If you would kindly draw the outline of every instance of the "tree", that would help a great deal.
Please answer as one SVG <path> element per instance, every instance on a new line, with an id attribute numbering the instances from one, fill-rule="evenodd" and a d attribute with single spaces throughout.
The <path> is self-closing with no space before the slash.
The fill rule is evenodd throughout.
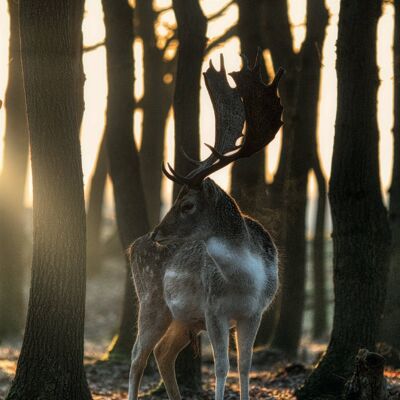
<path id="1" fill-rule="evenodd" d="M 82 40 L 81 26 L 83 15 L 83 1 L 62 0 L 55 2 L 22 0 L 19 6 L 22 63 L 24 73 L 25 95 L 30 136 L 33 186 L 33 255 L 31 288 L 25 334 L 14 381 L 6 399 L 91 399 L 83 366 L 83 335 L 85 296 L 85 216 L 82 171 L 80 153 L 79 132 L 83 109 L 83 95 Z"/>
<path id="2" fill-rule="evenodd" d="M 143 112 L 142 137 L 142 145 L 140 151 L 140 157 L 142 177 L 149 217 L 150 226 L 154 226 L 159 222 L 161 203 L 161 189 L 162 175 L 160 166 L 163 160 L 164 150 L 165 128 L 167 118 L 172 102 L 176 57 L 169 60 L 165 59 L 165 52 L 170 41 L 176 36 L 173 32 L 163 48 L 158 48 L 155 27 L 157 15 L 153 8 L 152 0 L 138 0 L 136 4 L 136 15 L 138 23 L 137 35 L 143 40 L 143 55 L 144 95 L 140 102 Z"/>
<path id="3" fill-rule="evenodd" d="M 89 196 L 87 211 L 87 270 L 89 275 L 93 275 L 100 270 L 101 258 L 102 253 L 98 250 L 101 248 L 101 229 L 102 225 L 104 194 L 106 184 L 107 172 L 108 168 L 107 163 L 107 157 L 105 137 L 103 136 L 100 146 L 95 166 L 94 172 L 90 180 L 89 187 Z"/>
<path id="4" fill-rule="evenodd" d="M 3 168 L 0 177 L 0 308 L 0 338 L 18 333 L 22 326 L 24 313 L 23 282 L 24 264 L 24 223 L 23 206 L 28 155 L 29 141 L 25 109 L 25 103 L 22 79 L 22 71 L 20 51 L 18 5 L 15 1 L 9 0 L 8 5 L 10 20 L 9 65 L 8 82 L 5 101 L 6 115 L 5 145 L 3 156 Z"/>
<path id="5" fill-rule="evenodd" d="M 400 296 L 399 292 L 400 278 L 400 0 L 394 0 L 395 12 L 394 52 L 394 126 L 393 130 L 394 150 L 392 177 L 390 192 L 389 219 L 392 236 L 392 241 L 390 270 L 388 282 L 388 292 L 385 309 L 385 313 L 382 326 L 382 340 L 394 347 L 400 350 Z"/>
<path id="6" fill-rule="evenodd" d="M 379 176 L 378 149 L 379 137 L 376 114 L 378 75 L 376 60 L 376 46 L 377 24 L 381 11 L 381 0 L 341 0 L 337 50 L 338 103 L 329 197 L 332 209 L 333 229 L 335 313 L 331 339 L 326 353 L 297 395 L 299 399 L 317 398 L 329 395 L 340 396 L 344 383 L 351 373 L 356 355 L 360 348 L 374 349 L 384 305 L 390 235 L 386 213 L 382 201 Z"/>
<path id="7" fill-rule="evenodd" d="M 288 158 L 288 172 L 287 176 L 284 239 L 286 257 L 282 277 L 283 285 L 280 316 L 275 335 L 272 345 L 282 350 L 290 356 L 296 357 L 301 337 L 305 295 L 306 233 L 306 213 L 308 178 L 310 169 L 318 162 L 316 134 L 317 114 L 319 94 L 321 62 L 318 49 L 322 49 L 328 17 L 324 0 L 307 0 L 307 32 L 299 56 L 299 72 L 296 80 L 295 105 L 292 118 L 289 122 L 290 126 L 291 153 Z"/>
<path id="8" fill-rule="evenodd" d="M 175 169 L 184 174 L 188 173 L 194 166 L 184 157 L 181 150 L 184 149 L 190 157 L 199 158 L 199 139 L 200 81 L 202 62 L 206 44 L 206 36 L 207 21 L 202 11 L 198 0 L 173 0 L 173 7 L 177 22 L 177 32 L 179 44 L 175 89 L 173 100 L 175 127 Z M 201 357 L 196 356 L 193 346 L 189 346 L 178 355 L 176 370 L 178 383 L 194 391 L 201 389 Z M 174 197 L 175 199 L 180 189 L 179 185 L 174 185 Z M 198 342 L 196 347 L 200 347 L 200 338 L 195 338 Z"/>
<path id="9" fill-rule="evenodd" d="M 231 194 L 238 203 L 243 211 L 252 215 L 256 215 L 258 219 L 265 215 L 259 208 L 265 208 L 266 199 L 265 176 L 265 150 L 253 155 L 251 160 L 245 159 L 239 160 L 233 164 L 231 175 Z M 241 53 L 245 55 L 252 64 L 255 60 L 258 48 L 261 46 L 260 16 L 261 0 L 237 0 L 239 10 L 238 29 L 238 34 L 240 41 Z M 268 76 L 263 62 L 263 81 L 268 82 Z"/>
<path id="10" fill-rule="evenodd" d="M 124 250 L 138 237 L 149 231 L 146 206 L 141 177 L 139 158 L 133 135 L 133 117 L 134 103 L 133 90 L 134 86 L 133 29 L 133 11 L 127 0 L 102 0 L 106 33 L 108 97 L 105 134 L 110 176 L 113 184 L 117 224 L 121 243 Z M 110 353 L 115 357 L 127 358 L 131 351 L 135 337 L 136 315 L 136 302 L 130 270 L 128 266 L 125 288 L 125 293 L 121 323 L 118 336 Z"/>

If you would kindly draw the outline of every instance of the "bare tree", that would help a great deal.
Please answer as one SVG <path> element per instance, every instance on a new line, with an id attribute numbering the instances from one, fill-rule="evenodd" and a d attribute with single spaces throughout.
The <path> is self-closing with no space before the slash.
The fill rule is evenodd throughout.
<path id="1" fill-rule="evenodd" d="M 388 293 L 386 301 L 385 312 L 382 327 L 382 339 L 390 345 L 400 350 L 400 296 L 399 292 L 400 278 L 400 0 L 394 0 L 395 12 L 394 53 L 394 63 L 393 67 L 394 73 L 394 123 L 393 132 L 394 150 L 392 177 L 390 192 L 389 219 L 392 236 L 392 241 L 390 270 L 388 282 Z"/>
<path id="2" fill-rule="evenodd" d="M 5 101 L 6 113 L 6 126 L 3 157 L 3 167 L 0 177 L 0 308 L 0 338 L 18 333 L 22 327 L 24 316 L 23 280 L 24 270 L 24 232 L 24 198 L 29 142 L 25 108 L 20 51 L 18 5 L 15 1 L 9 0 L 8 5 L 10 20 L 9 65 L 8 82 Z"/>
<path id="3" fill-rule="evenodd" d="M 275 335 L 272 345 L 284 351 L 291 356 L 296 356 L 301 336 L 305 294 L 306 233 L 306 215 L 308 176 L 317 159 L 316 129 L 321 67 L 320 50 L 323 44 L 328 17 L 324 0 L 307 0 L 307 32 L 299 56 L 299 70 L 297 78 L 295 95 L 296 101 L 290 125 L 291 154 L 288 159 L 289 164 L 286 187 L 285 228 L 284 242 L 286 255 L 283 273 L 283 285 L 280 316 Z"/>
<path id="4" fill-rule="evenodd" d="M 139 158 L 133 135 L 133 121 L 134 99 L 133 95 L 134 81 L 134 62 L 132 45 L 134 36 L 133 31 L 133 11 L 127 0 L 102 0 L 106 33 L 108 96 L 107 119 L 105 133 L 110 175 L 112 180 L 115 201 L 117 225 L 122 246 L 125 251 L 134 240 L 149 230 L 145 200 L 141 178 Z M 121 324 L 118 337 L 111 351 L 113 357 L 127 357 L 130 353 L 133 345 L 135 334 L 136 309 L 134 289 L 129 268 L 128 267 Z"/>
<path id="5" fill-rule="evenodd" d="M 6 399 L 91 399 L 83 366 L 83 340 L 85 293 L 85 217 L 82 170 L 80 152 L 79 131 L 83 110 L 82 32 L 83 1 L 72 2 L 65 0 L 52 3 L 39 1 L 20 1 L 20 20 L 21 50 L 30 138 L 33 182 L 33 254 L 31 291 L 25 335 L 14 381 Z"/>
<path id="6" fill-rule="evenodd" d="M 143 40 L 143 57 L 144 95 L 140 101 L 140 105 L 143 111 L 142 144 L 140 151 L 140 157 L 142 177 L 148 210 L 150 226 L 154 226 L 159 222 L 161 203 L 161 187 L 162 177 L 160 166 L 163 160 L 164 150 L 165 128 L 167 118 L 172 102 L 176 61 L 176 56 L 167 61 L 164 54 L 168 47 L 169 42 L 175 37 L 175 33 L 171 32 L 170 37 L 165 39 L 165 48 L 158 48 L 155 30 L 155 25 L 158 14 L 153 10 L 153 0 L 138 0 L 136 4 L 137 34 Z"/>
<path id="7" fill-rule="evenodd" d="M 175 125 L 175 168 L 185 174 L 192 169 L 193 165 L 182 153 L 183 148 L 189 156 L 199 159 L 199 123 L 200 101 L 200 82 L 202 62 L 206 44 L 206 33 L 207 21 L 202 11 L 198 0 L 173 0 L 173 7 L 177 22 L 177 33 L 179 43 L 175 89 L 173 101 Z M 201 357 L 196 356 L 193 346 L 188 346 L 178 357 L 176 370 L 178 382 L 189 389 L 196 391 L 201 388 Z M 174 185 L 174 199 L 180 190 L 180 185 Z M 194 338 L 197 343 L 197 348 L 201 348 L 199 338 Z"/>
<path id="8" fill-rule="evenodd" d="M 337 49 L 338 99 L 335 137 L 329 197 L 332 209 L 333 228 L 335 311 L 332 335 L 327 351 L 316 368 L 297 395 L 299 399 L 309 399 L 330 395 L 338 397 L 342 391 L 344 383 L 352 371 L 356 354 L 360 348 L 373 349 L 377 338 L 385 298 L 390 236 L 386 212 L 382 200 L 379 175 L 378 150 L 379 135 L 376 114 L 378 79 L 376 56 L 377 23 L 381 13 L 382 2 L 378 0 L 341 0 Z"/>

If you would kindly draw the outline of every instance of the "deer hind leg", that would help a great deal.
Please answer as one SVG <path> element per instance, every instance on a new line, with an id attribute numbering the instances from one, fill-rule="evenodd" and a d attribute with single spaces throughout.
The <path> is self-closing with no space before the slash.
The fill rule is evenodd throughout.
<path id="1" fill-rule="evenodd" d="M 147 363 L 148 357 L 158 342 L 162 337 L 166 331 L 171 321 L 171 316 L 168 309 L 165 307 L 160 308 L 160 304 L 141 306 L 139 311 L 138 326 L 138 332 L 132 352 L 131 366 L 129 378 L 129 391 L 128 400 L 136 400 L 138 397 L 138 393 L 142 376 Z M 153 311 L 158 309 L 157 313 Z"/>
<path id="2" fill-rule="evenodd" d="M 236 339 L 238 354 L 238 362 L 240 385 L 240 400 L 249 400 L 249 374 L 251 366 L 254 342 L 261 320 L 261 316 L 252 316 L 254 317 L 238 320 L 237 323 L 237 332 Z"/>
<path id="3" fill-rule="evenodd" d="M 179 388 L 177 384 L 175 372 L 175 365 L 176 359 L 181 350 L 190 342 L 190 338 L 188 330 L 185 326 L 177 321 L 173 321 L 168 329 L 168 330 L 156 347 L 154 353 L 161 376 L 164 382 L 165 387 L 170 400 L 180 400 L 181 398 Z"/>
<path id="4" fill-rule="evenodd" d="M 228 355 L 229 345 L 229 321 L 222 316 L 207 315 L 206 318 L 206 327 L 211 343 L 213 351 L 215 371 L 216 381 L 216 387 L 215 400 L 223 400 L 226 380 L 229 369 L 229 359 Z"/>

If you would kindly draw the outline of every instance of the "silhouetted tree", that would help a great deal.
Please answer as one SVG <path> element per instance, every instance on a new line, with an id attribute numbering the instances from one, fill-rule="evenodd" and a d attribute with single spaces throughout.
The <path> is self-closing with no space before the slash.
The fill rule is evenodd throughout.
<path id="1" fill-rule="evenodd" d="M 200 101 L 200 82 L 202 62 L 206 44 L 206 36 L 207 21 L 202 11 L 198 0 L 173 0 L 173 7 L 177 22 L 177 32 L 179 44 L 175 89 L 173 100 L 175 127 L 175 168 L 179 173 L 186 174 L 194 167 L 183 155 L 181 149 L 183 148 L 189 156 L 198 159 L 199 155 L 199 123 Z M 190 345 L 177 356 L 176 371 L 178 383 L 192 390 L 201 390 L 201 357 L 195 354 L 194 346 Z M 174 199 L 180 190 L 179 185 L 174 185 Z M 196 337 L 197 347 L 200 348 L 200 339 Z"/>
<path id="2" fill-rule="evenodd" d="M 25 335 L 15 377 L 7 399 L 91 399 L 83 366 L 83 336 L 85 293 L 85 217 L 83 185 L 79 139 L 79 131 L 83 110 L 82 32 L 83 2 L 63 0 L 52 2 L 39 1 L 20 1 L 20 21 L 21 49 L 31 150 L 33 189 L 33 253 L 31 291 Z"/>
<path id="3" fill-rule="evenodd" d="M 395 12 L 394 55 L 394 123 L 393 131 L 394 149 L 392 177 L 390 192 L 389 219 L 392 236 L 392 241 L 390 270 L 388 282 L 388 292 L 382 329 L 382 339 L 395 348 L 400 349 L 400 253 L 400 0 L 394 0 Z"/>
<path id="4" fill-rule="evenodd" d="M 244 212 L 254 215 L 259 219 L 264 216 L 261 209 L 265 208 L 266 203 L 265 170 L 265 150 L 253 155 L 252 159 L 242 159 L 234 163 L 231 174 L 231 194 Z M 260 26 L 261 22 L 260 20 L 261 0 L 237 0 L 239 11 L 238 26 L 237 28 L 240 41 L 241 53 L 247 57 L 250 63 L 253 63 L 256 57 L 258 47 L 260 47 L 262 42 Z M 266 83 L 269 80 L 263 62 L 263 78 Z"/>
<path id="5" fill-rule="evenodd" d="M 105 137 L 103 136 L 99 149 L 94 171 L 89 184 L 89 188 L 87 212 L 87 270 L 89 275 L 93 275 L 100 271 L 101 259 L 102 254 L 99 250 L 101 247 L 101 230 L 103 218 L 103 212 L 104 194 L 108 169 L 107 160 L 107 155 Z"/>
<path id="6" fill-rule="evenodd" d="M 140 153 L 141 170 L 149 217 L 150 227 L 159 223 L 161 203 L 161 189 L 162 175 L 160 166 L 163 160 L 164 150 L 165 128 L 166 122 L 172 101 L 176 59 L 167 60 L 164 56 L 165 51 L 168 47 L 169 39 L 167 39 L 164 48 L 158 48 L 155 27 L 157 15 L 153 8 L 153 0 L 138 0 L 136 4 L 137 34 L 143 41 L 143 60 L 144 94 L 140 104 L 143 111 L 142 142 Z M 172 33 L 171 38 L 176 36 Z"/>
<path id="7" fill-rule="evenodd" d="M 22 71 L 20 51 L 18 5 L 15 1 L 9 0 L 8 5 L 10 20 L 9 65 L 8 83 L 5 100 L 6 114 L 6 128 L 4 141 L 3 168 L 0 177 L 0 323 L 0 338 L 17 334 L 22 327 L 24 316 L 23 286 L 24 280 L 24 258 L 26 246 L 24 246 L 24 208 L 23 204 L 24 198 L 29 142 L 25 109 L 25 102 L 22 79 Z"/>
<path id="8" fill-rule="evenodd" d="M 379 135 L 376 116 L 378 77 L 376 54 L 377 23 L 381 13 L 382 2 L 378 0 L 341 0 L 337 50 L 338 103 L 329 197 L 332 209 L 333 228 L 335 308 L 333 330 L 327 351 L 298 394 L 299 399 L 317 398 L 331 395 L 337 398 L 341 393 L 344 383 L 352 372 L 355 356 L 360 348 L 373 349 L 377 338 L 385 297 L 388 266 L 389 230 L 386 212 L 382 202 L 379 175 L 378 148 Z"/>
<path id="9" fill-rule="evenodd" d="M 308 176 L 314 160 L 317 156 L 316 133 L 317 115 L 319 94 L 321 62 L 318 49 L 322 49 L 328 17 L 327 11 L 323 0 L 307 0 L 307 32 L 299 56 L 299 69 L 295 91 L 296 101 L 290 126 L 290 138 L 292 142 L 291 153 L 288 159 L 289 163 L 286 188 L 285 226 L 284 230 L 285 260 L 282 279 L 283 288 L 279 321 L 272 345 L 282 350 L 290 356 L 296 356 L 301 337 L 305 295 L 306 234 L 306 215 Z"/>
<path id="10" fill-rule="evenodd" d="M 145 200 L 141 178 L 139 158 L 133 135 L 133 117 L 134 103 L 133 90 L 134 86 L 133 29 L 133 11 L 127 0 L 102 0 L 106 33 L 108 96 L 105 133 L 110 175 L 113 185 L 118 230 L 122 246 L 124 250 L 138 237 L 148 232 L 149 227 Z M 122 318 L 118 337 L 111 351 L 113 357 L 129 357 L 135 337 L 136 315 L 136 300 L 130 271 L 128 267 L 127 272 Z"/>

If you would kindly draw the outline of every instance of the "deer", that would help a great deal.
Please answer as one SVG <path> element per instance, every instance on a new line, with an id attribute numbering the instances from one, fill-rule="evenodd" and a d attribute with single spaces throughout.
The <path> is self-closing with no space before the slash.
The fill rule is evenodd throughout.
<path id="1" fill-rule="evenodd" d="M 222 54 L 218 71 L 212 63 L 203 75 L 215 114 L 215 145 L 206 145 L 212 153 L 203 161 L 194 160 L 184 153 L 195 168 L 183 177 L 168 164 L 161 169 L 167 178 L 182 186 L 174 204 L 159 224 L 149 233 L 136 240 L 128 251 L 139 305 L 137 338 L 133 347 L 129 380 L 129 400 L 137 400 L 141 380 L 149 355 L 153 351 L 169 400 L 181 400 L 175 374 L 175 363 L 178 353 L 189 344 L 194 335 L 207 330 L 213 352 L 216 379 L 215 400 L 222 400 L 229 368 L 229 329 L 236 326 L 236 337 L 241 400 L 249 400 L 249 379 L 254 341 L 263 313 L 273 302 L 279 286 L 277 249 L 268 231 L 256 220 L 242 213 L 234 199 L 207 176 L 239 159 L 251 156 L 271 142 L 282 125 L 281 117 L 283 109 L 277 93 L 278 83 L 283 73 L 281 68 L 268 86 L 260 78 L 260 50 L 251 68 L 246 57 L 240 71 L 229 73 L 237 87 L 231 87 L 228 81 Z"/>

